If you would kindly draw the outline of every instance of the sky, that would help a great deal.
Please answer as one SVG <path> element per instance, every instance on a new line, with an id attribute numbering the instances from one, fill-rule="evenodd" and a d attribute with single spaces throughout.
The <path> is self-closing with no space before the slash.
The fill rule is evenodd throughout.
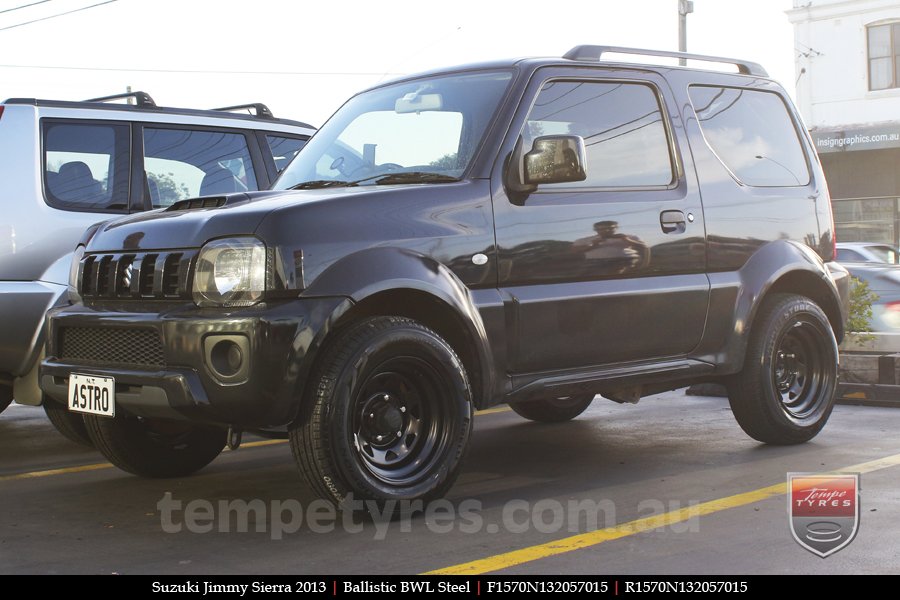
<path id="1" fill-rule="evenodd" d="M 0 98 L 29 97 L 75 100 L 123 92 L 127 87 L 148 92 L 159 105 L 202 108 L 263 101 L 276 115 L 320 126 L 351 94 L 382 81 L 428 69 L 476 61 L 523 56 L 559 56 L 578 44 L 599 44 L 677 50 L 677 0 L 536 0 L 495 1 L 478 0 L 373 2 L 364 0 L 320 2 L 269 0 L 0 0 Z M 742 58 L 760 63 L 794 95 L 794 33 L 785 13 L 792 5 L 791 0 L 694 0 L 694 13 L 688 16 L 688 52 Z M 23 24 L 70 11 L 76 12 L 27 24 Z"/>

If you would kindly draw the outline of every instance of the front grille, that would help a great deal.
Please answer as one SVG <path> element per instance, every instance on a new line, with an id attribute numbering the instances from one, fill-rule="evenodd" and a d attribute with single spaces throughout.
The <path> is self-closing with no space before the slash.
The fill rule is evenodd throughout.
<path id="1" fill-rule="evenodd" d="M 119 299 L 123 300 L 136 299 L 189 299 L 191 295 L 190 287 L 192 266 L 197 255 L 197 250 L 173 250 L 175 251 L 130 253 L 103 253 L 86 255 L 82 260 L 79 269 L 79 293 L 86 300 Z"/>
<path id="2" fill-rule="evenodd" d="M 131 329 L 107 327 L 65 327 L 60 330 L 59 337 L 60 359 L 69 362 L 102 365 L 117 365 L 147 367 L 166 367 L 163 344 L 157 331 L 147 328 L 137 328 Z"/>

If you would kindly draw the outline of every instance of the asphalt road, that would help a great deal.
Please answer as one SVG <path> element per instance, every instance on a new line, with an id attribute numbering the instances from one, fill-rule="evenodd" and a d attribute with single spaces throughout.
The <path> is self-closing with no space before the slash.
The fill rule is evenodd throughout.
<path id="1" fill-rule="evenodd" d="M 377 519 L 365 522 L 329 511 L 299 481 L 287 443 L 264 441 L 224 454 L 192 478 L 145 481 L 112 468 L 95 452 L 71 444 L 54 431 L 41 410 L 13 405 L 0 418 L 0 573 L 184 573 L 317 574 L 457 572 L 615 574 L 900 573 L 900 409 L 838 405 L 826 429 L 812 442 L 796 447 L 769 447 L 755 443 L 738 429 L 723 398 L 688 397 L 673 391 L 624 407 L 599 399 L 577 420 L 559 425 L 533 425 L 504 408 L 477 416 L 473 444 L 463 472 L 447 501 L 430 505 L 429 512 L 391 523 Z M 862 471 L 859 531 L 853 543 L 824 560 L 802 549 L 790 535 L 783 484 L 787 473 L 848 469 Z"/>

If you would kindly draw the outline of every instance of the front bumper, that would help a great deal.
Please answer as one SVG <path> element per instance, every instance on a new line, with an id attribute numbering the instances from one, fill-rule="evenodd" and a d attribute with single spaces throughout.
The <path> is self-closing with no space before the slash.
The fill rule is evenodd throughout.
<path id="1" fill-rule="evenodd" d="M 82 373 L 115 378 L 117 408 L 140 417 L 170 418 L 233 426 L 247 429 L 281 427 L 295 420 L 300 408 L 300 391 L 320 343 L 333 320 L 351 305 L 349 298 L 331 297 L 294 300 L 239 309 L 201 309 L 189 304 L 151 312 L 142 312 L 128 305 L 94 307 L 78 305 L 52 310 L 48 317 L 47 355 L 41 366 L 40 383 L 44 392 L 61 402 L 67 403 L 69 374 Z M 223 374 L 221 361 L 213 363 L 212 348 L 220 340 L 237 341 L 241 363 L 232 375 Z"/>

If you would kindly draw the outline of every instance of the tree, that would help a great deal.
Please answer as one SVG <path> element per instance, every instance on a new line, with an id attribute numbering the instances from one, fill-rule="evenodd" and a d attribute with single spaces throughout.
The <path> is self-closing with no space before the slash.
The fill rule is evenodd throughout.
<path id="1" fill-rule="evenodd" d="M 176 181 L 174 177 L 174 173 L 148 173 L 149 180 L 155 182 L 158 192 L 158 198 L 154 199 L 154 205 L 167 206 L 179 200 L 190 198 L 191 193 L 187 185 Z"/>

